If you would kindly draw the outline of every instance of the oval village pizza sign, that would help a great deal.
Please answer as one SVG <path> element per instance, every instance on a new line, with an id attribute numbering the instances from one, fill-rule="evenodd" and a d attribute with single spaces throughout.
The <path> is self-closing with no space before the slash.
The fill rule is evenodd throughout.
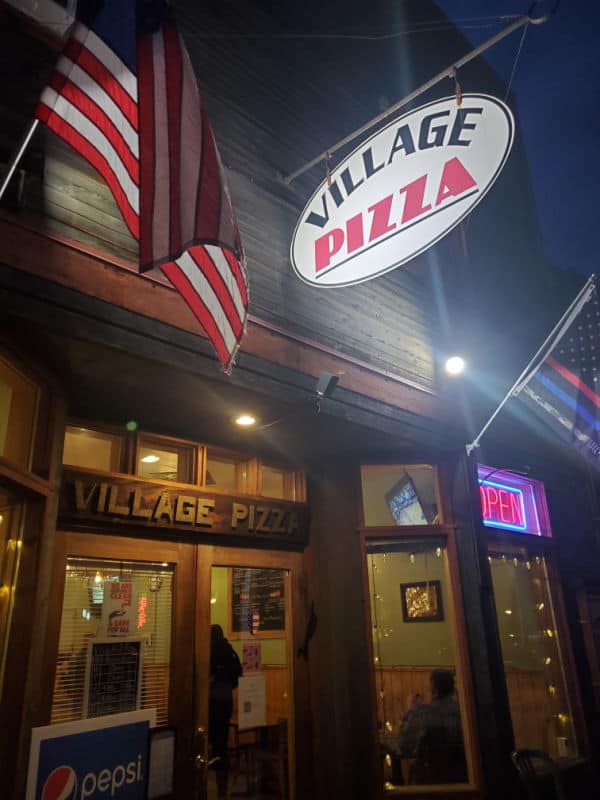
<path id="1" fill-rule="evenodd" d="M 438 241 L 462 220 L 484 196 L 498 176 L 508 157 L 514 139 L 514 120 L 510 109 L 498 99 L 486 95 L 464 94 L 460 108 L 453 97 L 430 103 L 395 120 L 372 136 L 340 163 L 309 201 L 296 226 L 291 247 L 291 261 L 297 275 L 308 284 L 329 287 L 352 285 L 376 277 L 405 263 Z"/>

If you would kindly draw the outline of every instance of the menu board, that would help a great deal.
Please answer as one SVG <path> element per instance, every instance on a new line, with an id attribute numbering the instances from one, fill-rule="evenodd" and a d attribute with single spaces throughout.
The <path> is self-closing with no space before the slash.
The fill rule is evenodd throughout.
<path id="1" fill-rule="evenodd" d="M 232 568 L 230 586 L 230 634 L 245 633 L 259 636 L 275 632 L 283 634 L 285 625 L 284 571 L 279 569 Z"/>
<path id="2" fill-rule="evenodd" d="M 136 710 L 140 707 L 141 681 L 142 639 L 131 639 L 91 640 L 88 645 L 84 708 L 85 717 L 93 717 Z"/>

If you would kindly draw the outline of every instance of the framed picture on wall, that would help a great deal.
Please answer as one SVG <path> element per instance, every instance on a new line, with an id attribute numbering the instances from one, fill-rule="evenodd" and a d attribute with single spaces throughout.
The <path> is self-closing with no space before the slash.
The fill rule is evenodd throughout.
<path id="1" fill-rule="evenodd" d="M 441 584 L 438 580 L 400 584 L 400 588 L 403 616 L 403 622 L 438 622 L 444 619 L 441 589 Z"/>

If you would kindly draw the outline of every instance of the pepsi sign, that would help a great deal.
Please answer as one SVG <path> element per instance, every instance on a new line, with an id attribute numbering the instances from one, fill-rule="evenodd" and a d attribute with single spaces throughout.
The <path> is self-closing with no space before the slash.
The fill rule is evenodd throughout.
<path id="1" fill-rule="evenodd" d="M 146 710 L 33 729 L 26 800 L 145 800 L 148 780 L 148 748 L 150 727 L 155 724 L 155 710 Z"/>
<path id="2" fill-rule="evenodd" d="M 431 103 L 399 117 L 365 141 L 336 167 L 309 200 L 295 228 L 290 251 L 291 263 L 299 278 L 313 286 L 338 287 L 356 284 L 383 274 L 407 262 L 434 244 L 449 232 L 481 201 L 500 173 L 509 155 L 514 140 L 514 120 L 510 109 L 498 99 L 487 95 L 465 94 L 458 108 L 455 96 Z"/>

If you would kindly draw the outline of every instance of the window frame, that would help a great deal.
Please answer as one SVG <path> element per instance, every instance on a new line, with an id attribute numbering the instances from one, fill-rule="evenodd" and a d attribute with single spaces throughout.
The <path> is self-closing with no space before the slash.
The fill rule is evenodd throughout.
<path id="1" fill-rule="evenodd" d="M 363 595 L 366 609 L 365 618 L 367 649 L 369 668 L 370 695 L 372 699 L 372 730 L 373 752 L 377 755 L 373 773 L 377 776 L 378 791 L 388 797 L 408 797 L 414 794 L 443 798 L 449 794 L 471 796 L 481 792 L 482 780 L 473 681 L 469 653 L 463 600 L 456 546 L 455 528 L 450 523 L 434 525 L 359 527 Z M 465 784 L 432 784 L 420 786 L 413 785 L 399 786 L 394 789 L 384 789 L 384 779 L 378 729 L 376 668 L 372 634 L 373 626 L 367 562 L 369 540 L 403 541 L 411 539 L 445 539 L 447 559 L 447 589 L 450 608 L 446 610 L 450 614 L 453 628 L 456 660 L 455 669 L 462 691 L 461 695 L 463 732 L 469 777 L 469 782 Z M 362 494 L 361 490 L 361 512 L 362 508 Z"/>
<path id="2" fill-rule="evenodd" d="M 132 476 L 158 483 L 170 485 L 181 484 L 191 486 L 199 486 L 198 479 L 200 472 L 201 451 L 204 446 L 190 440 L 137 430 L 135 435 Z M 179 455 L 185 451 L 189 470 L 188 476 L 189 480 L 181 480 L 179 461 L 177 479 L 173 481 L 167 479 L 149 478 L 138 473 L 138 465 L 141 447 L 148 447 L 148 443 L 164 450 L 176 451 Z"/>
<path id="3" fill-rule="evenodd" d="M 64 454 L 62 461 L 64 467 L 80 470 L 92 470 L 100 473 L 111 474 L 127 474 L 129 465 L 131 460 L 131 439 L 127 432 L 121 428 L 110 424 L 92 423 L 82 420 L 69 418 L 65 425 L 65 438 L 69 428 L 79 428 L 102 434 L 104 434 L 121 439 L 121 447 L 118 462 L 118 470 L 103 470 L 96 467 L 77 467 L 64 461 Z"/>
<path id="4" fill-rule="evenodd" d="M 481 522 L 485 532 L 486 554 L 493 547 L 501 552 L 505 550 L 508 554 L 519 548 L 527 548 L 534 556 L 538 555 L 545 560 L 548 579 L 548 589 L 553 609 L 565 689 L 570 705 L 577 745 L 578 757 L 584 757 L 589 751 L 589 742 L 573 649 L 569 628 L 560 576 L 556 561 L 558 547 L 556 541 L 547 535 L 537 535 L 487 527 Z M 504 661 L 501 652 L 502 669 L 505 676 Z M 509 711 L 511 726 L 514 736 L 514 725 Z M 492 592 L 495 608 L 496 604 L 495 592 Z"/>
<path id="5" fill-rule="evenodd" d="M 401 461 L 395 459 L 389 461 L 361 462 L 359 469 L 358 482 L 359 512 L 359 525 L 361 530 L 369 530 L 390 528 L 394 530 L 405 530 L 411 527 L 418 527 L 423 530 L 427 528 L 437 528 L 446 526 L 451 523 L 450 509 L 445 500 L 445 495 L 442 490 L 443 482 L 443 473 L 438 464 L 421 462 Z M 410 469 L 428 468 L 432 470 L 434 481 L 435 494 L 440 521 L 432 525 L 410 526 L 399 525 L 395 526 L 378 526 L 366 525 L 362 484 L 362 468 L 375 468 L 388 469 L 392 467 Z"/>

